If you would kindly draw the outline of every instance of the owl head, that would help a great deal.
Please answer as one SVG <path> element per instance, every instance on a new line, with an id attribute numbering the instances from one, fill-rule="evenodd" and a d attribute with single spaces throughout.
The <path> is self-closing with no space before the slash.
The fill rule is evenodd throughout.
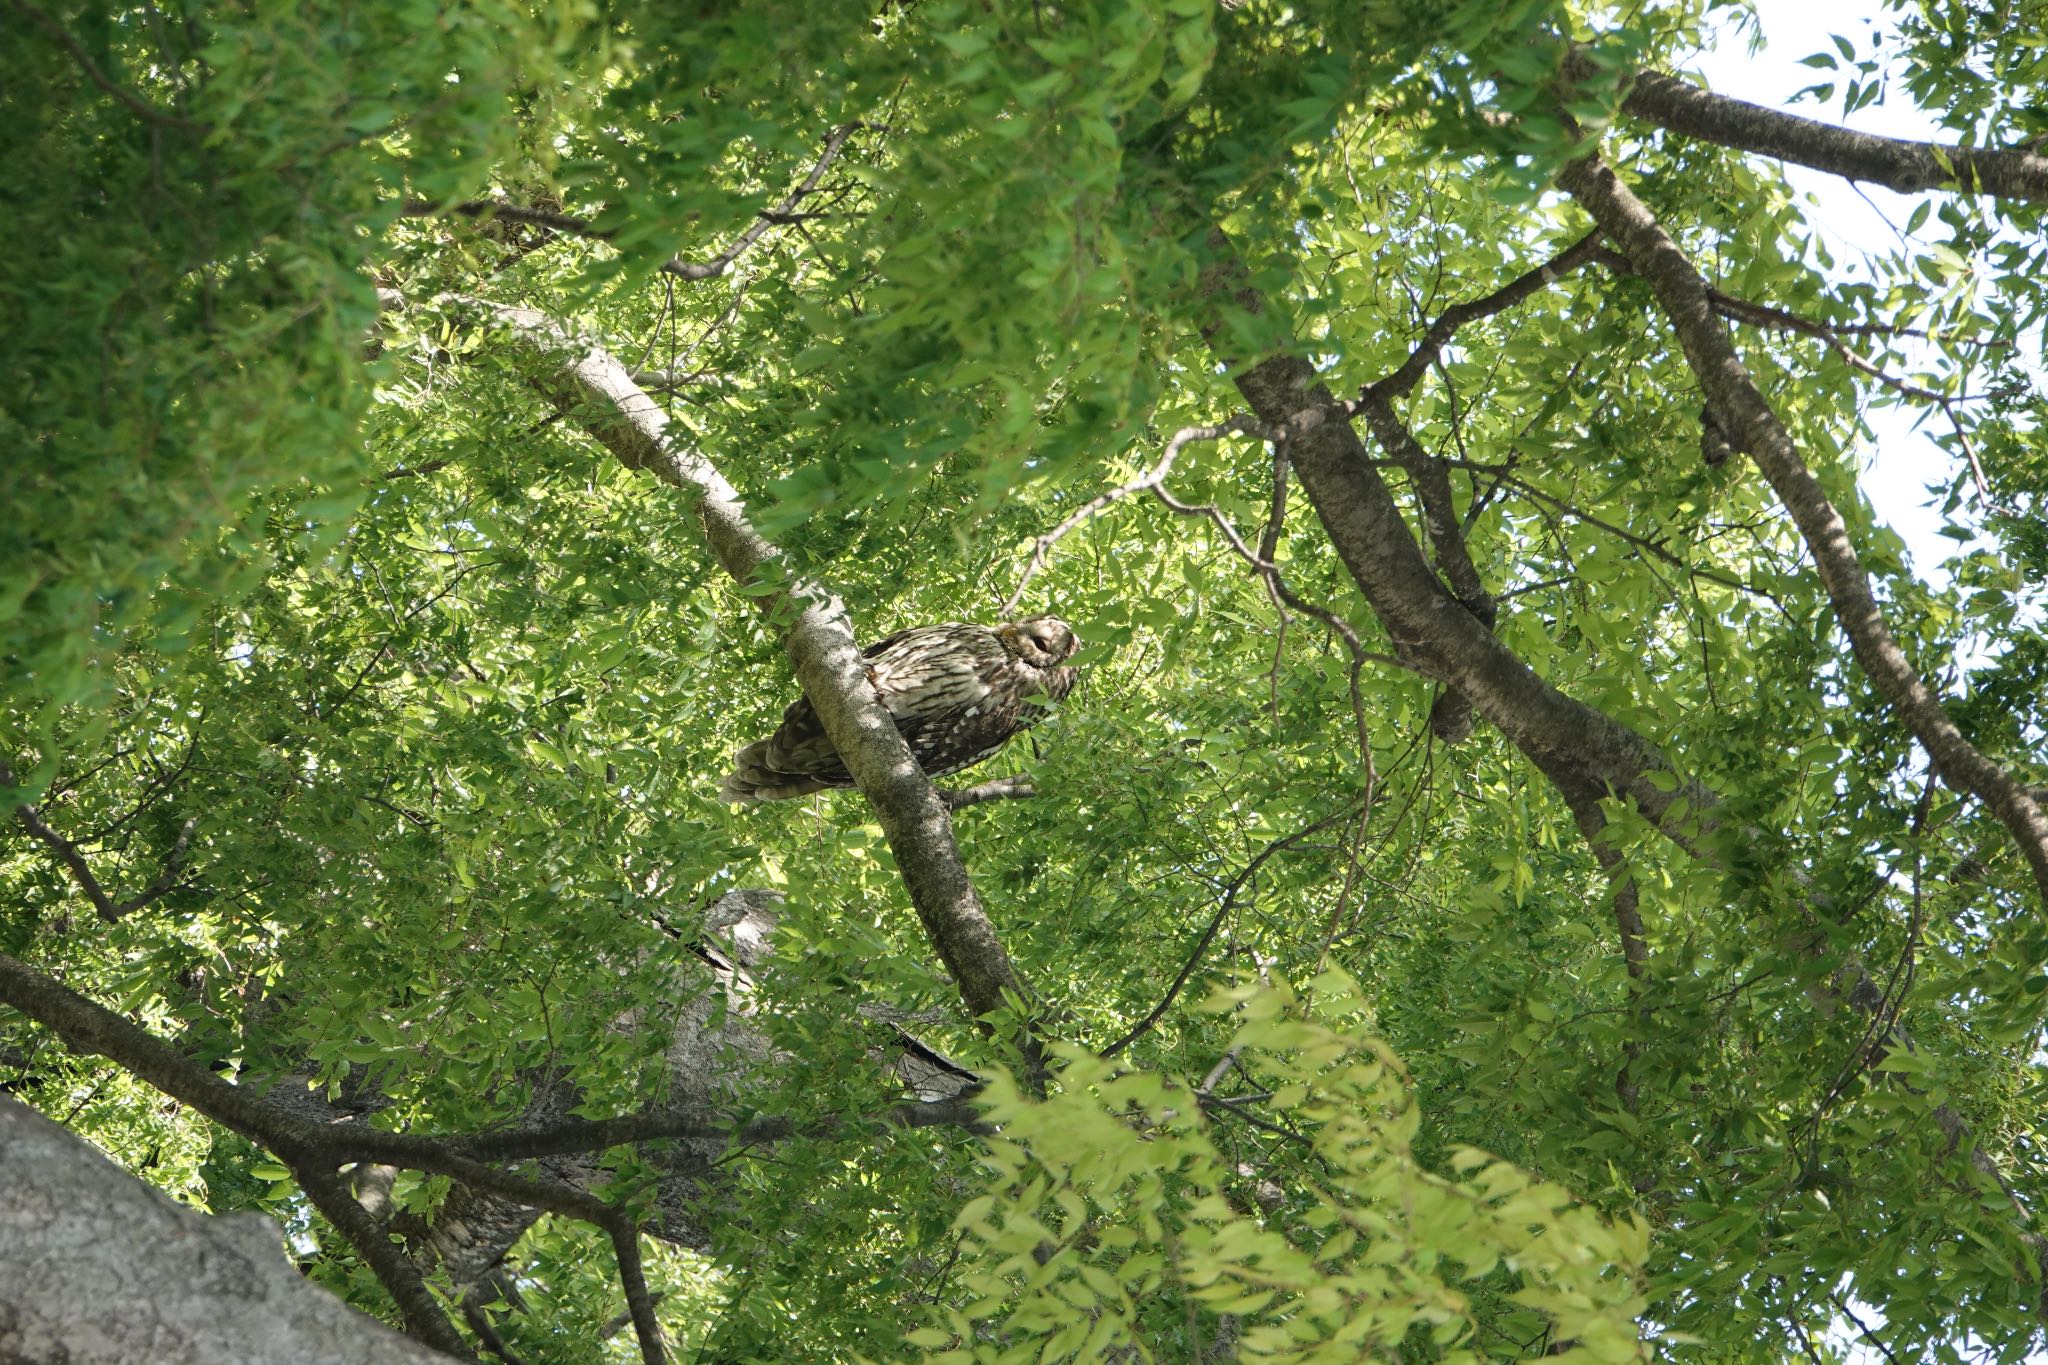
<path id="1" fill-rule="evenodd" d="M 1060 618 L 1048 614 L 1000 624 L 993 631 L 1009 652 L 1025 663 L 1040 669 L 1051 668 L 1072 657 L 1078 649 L 1079 643 L 1072 629 Z"/>

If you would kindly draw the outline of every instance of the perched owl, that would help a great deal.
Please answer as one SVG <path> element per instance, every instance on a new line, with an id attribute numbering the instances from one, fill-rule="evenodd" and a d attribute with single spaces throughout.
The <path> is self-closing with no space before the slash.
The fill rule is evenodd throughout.
<path id="1" fill-rule="evenodd" d="M 1038 616 L 994 626 L 949 622 L 916 627 L 889 636 L 864 650 L 868 676 L 925 773 L 936 778 L 988 759 L 1012 737 L 1042 717 L 1045 709 L 1028 698 L 1064 699 L 1076 683 L 1076 669 L 1063 665 L 1079 648 L 1074 632 L 1058 617 Z M 720 792 L 727 801 L 779 800 L 854 784 L 807 698 L 801 697 L 787 708 L 777 732 L 740 750 Z"/>

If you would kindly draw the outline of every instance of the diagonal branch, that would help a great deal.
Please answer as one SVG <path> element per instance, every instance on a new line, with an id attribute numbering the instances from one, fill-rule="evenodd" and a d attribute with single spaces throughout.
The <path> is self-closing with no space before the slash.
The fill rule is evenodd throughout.
<path id="1" fill-rule="evenodd" d="M 1046 566 L 1049 551 L 1072 532 L 1080 528 L 1108 506 L 1135 493 L 1160 490 L 1186 446 L 1197 441 L 1216 441 L 1232 434 L 1260 434 L 1257 423 L 1242 415 L 1222 423 L 1184 427 L 1170 438 L 1160 460 L 1151 469 L 1121 485 L 1096 495 L 1050 530 L 1038 536 L 1014 591 L 1000 609 L 1004 616 L 1014 615 L 1034 577 Z M 1225 526 L 1226 533 L 1241 546 L 1233 529 Z"/>
<path id="2" fill-rule="evenodd" d="M 196 816 L 185 821 L 156 878 L 141 892 L 117 903 L 96 876 L 77 844 L 50 828 L 34 805 L 24 803 L 15 809 L 16 818 L 31 836 L 49 847 L 105 922 L 114 923 L 158 900 L 176 886 L 198 821 Z M 9 766 L 0 762 L 0 786 L 13 786 L 14 778 Z"/>
<path id="3" fill-rule="evenodd" d="M 526 1179 L 489 1166 L 448 1143 L 357 1126 L 325 1126 L 272 1105 L 253 1090 L 233 1085 L 139 1026 L 9 956 L 0 953 L 0 1002 L 36 1020 L 79 1055 L 103 1055 L 143 1081 L 279 1156 L 315 1206 L 356 1249 L 392 1296 L 413 1334 L 450 1354 L 470 1359 L 470 1352 L 410 1261 L 335 1176 L 336 1167 L 351 1160 L 371 1159 L 450 1177 L 479 1190 L 487 1190 L 526 1205 L 589 1222 L 611 1236 L 647 1365 L 660 1365 L 664 1355 L 640 1266 L 636 1224 L 624 1210 L 559 1181 Z"/>
<path id="4" fill-rule="evenodd" d="M 445 1365 L 446 1356 L 351 1307 L 307 1279 L 284 1255 L 276 1222 L 260 1212 L 208 1215 L 172 1199 L 124 1171 L 82 1139 L 17 1100 L 0 1098 L 0 1299 L 6 1302 L 8 1358 L 20 1361 L 299 1362 L 304 1365 Z"/>
<path id="5" fill-rule="evenodd" d="M 311 1203 L 361 1257 L 396 1303 L 408 1332 L 450 1356 L 471 1361 L 476 1356 L 457 1333 L 416 1266 L 331 1171 L 291 1162 L 294 1178 Z"/>
<path id="6" fill-rule="evenodd" d="M 1343 563 L 1409 665 L 1459 691 L 1561 788 L 1595 802 L 1611 794 L 1626 797 L 1655 824 L 1681 795 L 1697 810 L 1702 794 L 1687 783 L 1667 792 L 1651 779 L 1669 772 L 1669 765 L 1640 735 L 1611 717 L 1565 695 L 1542 678 L 1456 599 L 1424 558 L 1396 502 L 1351 424 L 1352 409 L 1332 396 L 1308 360 L 1290 345 L 1253 358 L 1235 353 L 1232 313 L 1240 321 L 1258 317 L 1266 308 L 1234 246 L 1220 230 L 1211 233 L 1212 258 L 1202 281 L 1213 310 L 1203 334 L 1257 418 L 1286 443 L 1291 463 Z"/>
<path id="7" fill-rule="evenodd" d="M 722 275 L 774 225 L 791 222 L 799 204 L 816 190 L 849 136 L 864 125 L 856 122 L 839 125 L 831 132 L 823 150 L 806 179 L 774 208 L 760 213 L 756 221 L 716 255 L 704 262 L 684 262 L 678 256 L 662 265 L 663 272 L 688 280 L 700 280 Z"/>
<path id="8" fill-rule="evenodd" d="M 1368 791 L 1363 801 L 1347 804 L 1336 812 L 1269 843 L 1242 868 L 1227 886 L 1216 911 L 1187 954 L 1181 968 L 1160 999 L 1144 1017 L 1119 1038 L 1102 1049 L 1099 1055 L 1106 1058 L 1116 1056 L 1149 1031 L 1163 1018 L 1192 975 L 1234 908 L 1242 891 L 1273 856 L 1338 823 L 1352 818 L 1369 804 L 1372 795 Z"/>
<path id="9" fill-rule="evenodd" d="M 1406 360 L 1386 377 L 1360 387 L 1361 400 L 1377 396 L 1385 401 L 1408 394 L 1436 361 L 1460 327 L 1497 314 L 1515 306 L 1563 276 L 1598 258 L 1603 235 L 1597 230 L 1489 295 L 1452 305 L 1434 320 Z"/>
<path id="10" fill-rule="evenodd" d="M 2012 835 L 2048 902 L 2048 818 L 2026 788 L 1970 742 L 1911 664 L 1889 629 L 1841 516 L 1807 465 L 1791 436 L 1742 363 L 1720 321 L 1704 279 L 1650 211 L 1596 154 L 1570 163 L 1558 179 L 1621 248 L 1649 284 L 1670 321 L 1718 423 L 1734 445 L 1749 452 L 1798 526 L 1861 669 L 1925 748 L 1946 781 L 1980 798 Z"/>
<path id="11" fill-rule="evenodd" d="M 1377 442 L 1409 475 L 1437 566 L 1457 600 L 1490 631 L 1497 621 L 1497 604 L 1471 560 L 1465 534 L 1471 518 L 1459 518 L 1446 462 L 1431 455 L 1416 441 L 1393 407 L 1394 398 L 1407 394 L 1440 359 L 1443 349 L 1462 325 L 1498 314 L 1519 304 L 1564 275 L 1605 255 L 1601 233 L 1597 230 L 1488 295 L 1451 306 L 1433 322 L 1405 362 L 1385 378 L 1362 386 L 1354 407 L 1364 414 Z M 1451 686 L 1432 704 L 1430 729 L 1447 744 L 1458 744 L 1472 732 L 1473 703 L 1462 690 Z"/>
<path id="12" fill-rule="evenodd" d="M 291 1167 L 308 1196 L 360 1253 L 393 1297 L 413 1334 L 441 1350 L 468 1359 L 469 1350 L 420 1280 L 416 1269 L 393 1249 L 381 1229 L 367 1230 L 355 1217 L 368 1217 L 333 1181 L 334 1161 L 322 1165 L 313 1154 L 320 1150 L 321 1129 L 271 1106 L 254 1091 L 235 1086 L 130 1021 L 6 955 L 0 953 L 0 1001 L 50 1029 L 75 1055 L 105 1055 L 142 1081 L 278 1155 Z"/>
<path id="13" fill-rule="evenodd" d="M 209 125 L 192 120 L 160 108 L 115 81 L 100 68 L 74 36 L 49 14 L 23 0 L 9 0 L 10 7 L 43 30 L 69 54 L 92 83 L 148 122 L 188 132 L 203 133 L 210 131 Z"/>
<path id="14" fill-rule="evenodd" d="M 983 1019 L 1024 997 L 1023 987 L 958 854 L 947 807 L 908 749 L 892 718 L 873 691 L 842 603 L 817 584 L 788 578 L 779 550 L 754 528 L 733 486 L 706 456 L 671 436 L 665 412 L 635 384 L 625 366 L 602 347 L 536 310 L 450 297 L 441 303 L 491 317 L 539 361 L 528 381 L 562 412 L 577 421 L 628 469 L 644 471 L 686 493 L 711 555 L 780 631 L 796 674 L 859 789 L 873 806 L 923 927 L 973 1015 Z M 1027 1029 L 1017 1039 L 1028 1072 L 1040 1069 L 1038 1045 Z"/>
<path id="15" fill-rule="evenodd" d="M 1395 640 L 1425 666 L 1469 688 L 1480 709 L 1556 786 L 1576 813 L 1590 792 L 1596 800 L 1609 793 L 1629 798 L 1677 847 L 1711 867 L 1726 870 L 1712 846 L 1694 835 L 1712 825 L 1718 798 L 1709 790 L 1681 778 L 1675 793 L 1659 794 L 1649 777 L 1671 772 L 1665 760 L 1635 732 L 1603 712 L 1563 696 L 1460 608 L 1431 572 L 1349 422 L 1350 408 L 1335 401 L 1286 338 L 1262 359 L 1248 361 L 1227 351 L 1228 303 L 1243 317 L 1259 315 L 1265 306 L 1228 238 L 1220 230 L 1211 232 L 1212 259 L 1203 282 L 1217 306 L 1203 333 L 1260 419 L 1294 437 L 1289 450 L 1338 554 Z M 1952 1108 L 1941 1104 L 1930 1115 L 1954 1148 L 1966 1148 L 1973 1167 L 2002 1182 L 1996 1161 Z M 1635 933 L 1638 908 L 1623 866 L 1607 867 L 1617 920 L 1626 936 Z M 1848 988 L 1835 993 L 1816 985 L 1815 1002 L 1845 1003 L 1862 1012 L 1882 994 L 1859 968 Z M 2048 1240 L 2024 1230 L 2029 1214 L 2014 1201 L 2025 1239 L 2048 1276 Z M 1678 798 L 1686 802 L 1685 824 L 1665 818 Z M 2048 1295 L 2039 1311 L 2048 1320 Z"/>

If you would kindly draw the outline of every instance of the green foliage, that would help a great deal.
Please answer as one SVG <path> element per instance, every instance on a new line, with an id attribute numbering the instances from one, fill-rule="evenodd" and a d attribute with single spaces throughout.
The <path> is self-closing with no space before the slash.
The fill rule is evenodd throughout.
<path id="1" fill-rule="evenodd" d="M 2027 1207 L 2038 1207 L 2048 943 L 2024 869 L 1986 812 L 1933 781 L 1906 728 L 1871 695 L 1776 499 L 1744 462 L 1701 463 L 1698 390 L 1642 282 L 1591 266 L 1461 330 L 1400 413 L 1448 470 L 1502 640 L 1548 682 L 1634 727 L 1721 800 L 1678 844 L 1616 807 L 1607 827 L 1637 887 L 1649 956 L 1629 972 L 1605 875 L 1548 778 L 1492 727 L 1448 748 L 1427 727 L 1436 687 L 1408 670 L 1294 483 L 1272 539 L 1287 585 L 1358 635 L 1364 666 L 1310 613 L 1282 612 L 1215 524 L 1134 494 L 1053 545 L 1023 601 L 1080 627 L 1085 682 L 1053 718 L 974 775 L 1029 774 L 1042 795 L 960 812 L 960 848 L 1063 1062 L 1049 1095 L 1024 1099 L 934 963 L 869 810 L 851 793 L 739 812 L 714 798 L 722 766 L 796 695 L 777 638 L 706 557 L 687 501 L 618 464 L 538 397 L 500 337 L 420 308 L 378 324 L 372 290 L 485 295 L 576 320 L 630 365 L 791 558 L 842 595 L 863 638 L 933 619 L 995 620 L 1041 533 L 1155 465 L 1172 433 L 1242 407 L 1204 338 L 1215 226 L 1239 243 L 1267 309 L 1226 321 L 1247 344 L 1298 346 L 1340 396 L 1388 374 L 1450 305 L 1484 297 L 1585 234 L 1585 218 L 1542 188 L 1573 141 L 1550 101 L 1568 38 L 1604 71 L 1569 109 L 1724 290 L 1845 331 L 1857 356 L 1955 400 L 1930 412 L 1954 467 L 1927 473 L 1960 551 L 1938 581 L 1918 582 L 1855 488 L 1874 419 L 1926 407 L 1807 333 L 1732 323 L 1742 354 L 1840 507 L 1904 646 L 1978 745 L 2033 783 L 2045 778 L 2043 243 L 2038 206 L 1930 196 L 1908 210 L 1899 249 L 1841 269 L 1772 165 L 1616 117 L 1620 73 L 1685 60 L 1705 5 L 1168 3 L 228 6 L 47 8 L 76 52 L 20 8 L 0 9 L 1 191 L 22 245 L 0 261 L 9 383 L 0 441 L 0 762 L 117 900 L 167 888 L 135 915 L 103 923 L 46 841 L 0 825 L 0 948 L 131 1016 L 240 1085 L 338 1104 L 414 1133 L 500 1129 L 547 1107 L 607 1117 L 674 1094 L 679 1027 L 744 1018 L 750 1042 L 722 1044 L 715 1118 L 787 1122 L 802 1137 L 725 1153 L 680 1195 L 663 1145 L 604 1153 L 597 1181 L 676 1239 L 649 1250 L 672 1344 L 723 1361 L 963 1355 L 1092 1359 L 1116 1343 L 1155 1359 L 1528 1357 L 1565 1341 L 1581 1358 L 1770 1361 L 1839 1352 L 1852 1308 L 1904 1359 L 2019 1358 L 2039 1339 L 2038 1228 L 1950 1136 L 1962 1124 Z M 276 1214 L 311 1275 L 374 1313 L 390 1299 L 268 1154 L 0 1013 L 0 1080 L 182 1198 Z M 1881 88 L 1992 144 L 2040 136 L 2043 49 L 2026 5 L 1927 0 L 1814 68 L 1853 104 Z M 512 1252 L 528 1308 L 490 1310 L 525 1359 L 629 1359 L 631 1336 L 594 1337 L 623 1308 L 604 1239 L 544 1218 Z M 993 1076 L 994 1137 L 847 1124 L 896 1101 L 899 1031 Z M 1186 446 L 1168 484 L 1256 545 L 1274 512 L 1274 451 L 1241 437 Z M 692 951 L 705 905 L 737 886 L 783 893 L 773 955 L 736 995 Z M 1915 1043 L 1879 1054 L 1869 1018 L 1829 1004 L 1860 965 Z M 1149 1016 L 1185 965 L 1189 986 L 1112 1066 L 1096 1054 Z M 435 1218 L 448 1182 L 413 1180 L 398 1203 Z M 408 210 L 478 198 L 539 218 Z M 1221 1014 L 1189 1002 L 1251 973 Z M 1418 532 L 1412 488 L 1380 462 Z"/>
<path id="2" fill-rule="evenodd" d="M 1420 1119 L 1397 1061 L 1359 1029 L 1370 1014 L 1353 981 L 1332 970 L 1300 997 L 1281 985 L 1221 991 L 1209 1011 L 1235 1023 L 1230 1056 L 1251 1092 L 1238 1097 L 1191 1090 L 1152 1072 L 1121 1069 L 1073 1048 L 1063 1051 L 1060 1094 L 1041 1104 L 998 1082 L 987 1106 L 1001 1133 L 986 1149 L 992 1192 L 969 1203 L 957 1218 L 967 1244 L 963 1307 L 946 1315 L 949 1328 L 913 1331 L 911 1344 L 944 1348 L 933 1360 L 1203 1359 L 1210 1343 L 1239 1359 L 1294 1361 L 1403 1357 L 1476 1362 L 1499 1349 L 1486 1332 L 1556 1344 L 1545 1357 L 1592 1362 L 1647 1359 L 1633 1319 L 1643 1306 L 1636 1277 L 1650 1231 L 1642 1222 L 1610 1223 L 1561 1190 L 1469 1148 L 1451 1154 L 1457 1180 L 1429 1173 L 1411 1150 Z M 1209 1124 L 1254 1123 L 1266 1097 L 1294 1126 L 1276 1126 L 1302 1153 L 1281 1171 L 1230 1163 L 1205 1132 Z"/>

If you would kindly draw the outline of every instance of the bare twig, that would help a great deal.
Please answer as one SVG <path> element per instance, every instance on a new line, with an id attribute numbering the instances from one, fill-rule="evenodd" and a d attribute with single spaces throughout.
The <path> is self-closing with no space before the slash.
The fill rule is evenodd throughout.
<path id="1" fill-rule="evenodd" d="M 1770 593 L 1751 584 L 1694 566 L 1660 542 L 1632 532 L 1514 474 L 1512 464 L 1449 459 L 1451 466 L 1487 474 L 1504 486 L 1515 489 L 1537 502 L 1633 545 L 1647 555 L 1684 571 L 1689 575 L 1733 590 L 1775 601 Z M 1394 460 L 1373 460 L 1377 466 L 1398 465 Z"/>
<path id="2" fill-rule="evenodd" d="M 959 789 L 940 789 L 940 795 L 949 808 L 956 810 L 992 801 L 1012 799 L 1028 799 L 1037 796 L 1035 785 L 1026 777 L 1012 776 L 991 780 L 971 787 Z"/>
<path id="3" fill-rule="evenodd" d="M 1286 608 L 1315 619 L 1342 641 L 1350 658 L 1349 693 L 1368 788 L 1374 780 L 1369 730 L 1365 716 L 1359 675 L 1367 662 L 1413 670 L 1402 658 L 1365 649 L 1354 628 L 1337 613 L 1301 597 L 1285 581 L 1272 558 L 1285 508 L 1285 452 L 1276 446 L 1274 502 L 1258 550 L 1249 545 L 1216 503 L 1194 505 L 1180 501 L 1164 484 L 1182 450 L 1191 442 L 1217 440 L 1234 433 L 1270 436 L 1255 420 L 1242 414 L 1221 424 L 1182 428 L 1171 438 L 1160 461 L 1143 475 L 1094 497 L 1052 529 L 1036 538 L 1017 587 L 1001 609 L 1006 616 L 1017 609 L 1033 577 L 1047 562 L 1047 552 L 1063 538 L 1115 502 L 1138 492 L 1147 492 L 1176 515 L 1207 518 L 1221 532 L 1232 551 L 1249 564 L 1265 586 L 1284 622 Z"/>
<path id="4" fill-rule="evenodd" d="M 1858 1314 L 1839 1296 L 1831 1292 L 1828 1296 L 1830 1302 L 1857 1330 L 1864 1340 L 1882 1354 L 1891 1365 L 1900 1365 L 1900 1359 L 1887 1344 L 1879 1338 Z"/>
<path id="5" fill-rule="evenodd" d="M 1114 1057 L 1155 1026 L 1170 1008 L 1228 918 L 1244 888 L 1270 858 L 1331 826 L 1354 816 L 1361 806 L 1351 802 L 1335 813 L 1271 842 L 1246 864 L 1227 886 L 1218 908 L 1188 953 L 1180 970 L 1158 1003 L 1124 1035 L 1101 1050 L 1101 1057 Z"/>
<path id="6" fill-rule="evenodd" d="M 1017 610 L 1033 578 L 1046 565 L 1048 552 L 1067 535 L 1089 521 L 1106 507 L 1132 494 L 1158 488 L 1170 472 L 1184 448 L 1193 442 L 1218 440 L 1232 434 L 1263 434 L 1262 428 L 1249 417 L 1237 416 L 1221 424 L 1185 427 L 1170 438 L 1162 458 L 1152 469 L 1122 485 L 1095 496 L 1049 531 L 1036 538 L 1031 553 L 1014 591 L 1001 608 L 1002 616 L 1010 616 Z"/>
<path id="7" fill-rule="evenodd" d="M 814 193 L 847 139 L 863 125 L 855 122 L 841 125 L 832 131 L 821 154 L 806 179 L 777 206 L 758 215 L 756 222 L 719 253 L 705 262 L 684 262 L 678 256 L 662 265 L 663 272 L 688 280 L 702 280 L 723 274 L 774 225 L 795 221 L 791 216 L 803 199 Z"/>
<path id="8" fill-rule="evenodd" d="M 1778 308 L 1741 299 L 1711 288 L 1707 295 L 1717 312 L 1734 319 L 1756 325 L 1794 331 L 1822 340 L 1853 368 L 1868 375 L 1903 396 L 1936 405 L 1948 421 L 1971 468 L 1974 483 L 1980 495 L 1988 502 L 1994 501 L 1985 472 L 1955 405 L 1984 399 L 1984 394 L 1944 394 L 1898 378 L 1850 348 L 1836 328 Z"/>

